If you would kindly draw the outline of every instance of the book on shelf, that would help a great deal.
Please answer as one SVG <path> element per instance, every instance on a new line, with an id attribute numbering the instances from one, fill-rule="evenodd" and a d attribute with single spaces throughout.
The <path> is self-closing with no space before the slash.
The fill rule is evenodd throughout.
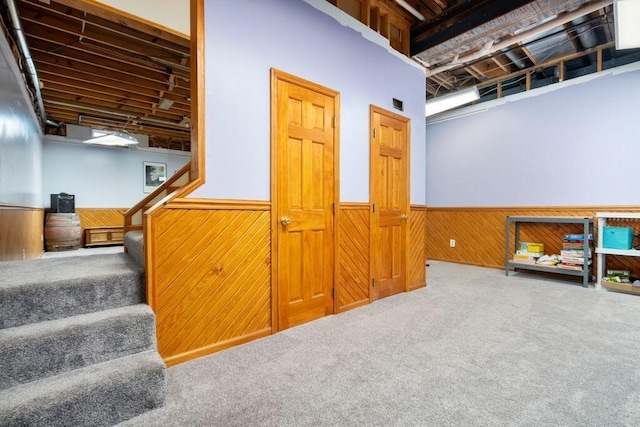
<path id="1" fill-rule="evenodd" d="M 585 260 L 584 258 L 574 257 L 562 257 L 562 263 L 565 264 L 570 264 L 583 265 Z M 588 262 L 590 265 L 592 262 L 590 259 Z"/>
<path id="2" fill-rule="evenodd" d="M 520 250 L 522 251 L 531 252 L 539 252 L 544 253 L 544 244 L 540 243 L 530 242 L 521 242 L 520 246 Z"/>
<path id="3" fill-rule="evenodd" d="M 513 262 L 527 264 L 535 264 L 538 257 L 524 255 L 516 253 L 513 257 Z"/>
<path id="4" fill-rule="evenodd" d="M 557 265 L 558 268 L 562 268 L 567 269 L 581 271 L 583 270 L 583 265 L 579 264 L 568 264 L 562 263 Z"/>
<path id="5" fill-rule="evenodd" d="M 529 257 L 533 257 L 538 258 L 544 255 L 544 252 L 533 252 L 525 250 L 517 250 L 516 253 L 516 255 L 526 256 Z"/>
<path id="6" fill-rule="evenodd" d="M 574 249 L 570 250 L 563 250 L 561 251 L 561 255 L 564 260 L 564 257 L 575 257 L 584 258 L 584 250 Z M 591 258 L 592 254 L 590 249 L 588 252 L 588 257 Z"/>
<path id="7" fill-rule="evenodd" d="M 583 249 L 584 247 L 584 241 L 576 242 L 566 242 L 566 240 L 563 244 L 562 248 L 567 250 L 576 249 Z M 589 245 L 589 248 L 591 248 L 591 245 Z"/>
<path id="8" fill-rule="evenodd" d="M 565 234 L 564 236 L 564 240 L 567 241 L 584 241 L 585 239 L 584 234 Z M 593 240 L 593 234 L 588 234 L 588 240 L 591 241 Z"/>

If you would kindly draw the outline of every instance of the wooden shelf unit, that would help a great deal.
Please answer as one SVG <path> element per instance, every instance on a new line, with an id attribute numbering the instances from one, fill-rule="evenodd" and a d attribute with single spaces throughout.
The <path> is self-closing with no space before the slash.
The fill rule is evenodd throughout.
<path id="1" fill-rule="evenodd" d="M 576 224 L 583 225 L 583 235 L 593 234 L 594 228 L 594 223 L 593 218 L 587 217 L 536 217 L 514 216 L 506 216 L 506 241 L 505 264 L 505 275 L 508 276 L 510 268 L 516 269 L 526 269 L 536 271 L 562 274 L 583 277 L 583 287 L 588 287 L 592 269 L 591 265 L 587 264 L 587 268 L 580 270 L 569 269 L 556 266 L 549 266 L 514 262 L 511 258 L 510 235 L 511 224 L 515 224 L 515 249 L 519 248 L 519 227 L 521 223 L 551 223 L 556 224 L 561 223 Z M 587 237 L 584 241 L 584 254 L 589 254 L 589 240 Z"/>
<path id="2" fill-rule="evenodd" d="M 85 228 L 85 247 L 109 245 L 118 245 L 124 243 L 124 228 L 121 226 L 103 226 L 101 227 L 89 227 Z"/>
<path id="3" fill-rule="evenodd" d="M 602 248 L 604 227 L 607 226 L 608 219 L 627 219 L 640 220 L 640 213 L 626 212 L 597 212 L 596 216 L 598 224 L 598 236 L 597 245 L 595 249 L 597 256 L 597 286 L 635 294 L 640 294 L 640 289 L 629 284 L 610 282 L 603 279 L 606 268 L 606 255 L 628 256 L 633 257 L 640 257 L 640 250 L 632 249 L 627 250 L 606 248 Z"/>

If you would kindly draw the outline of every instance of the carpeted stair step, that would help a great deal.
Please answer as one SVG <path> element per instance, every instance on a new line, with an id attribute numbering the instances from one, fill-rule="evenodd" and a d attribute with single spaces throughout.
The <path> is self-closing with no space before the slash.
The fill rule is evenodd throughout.
<path id="1" fill-rule="evenodd" d="M 140 352 L 156 349 L 155 326 L 155 316 L 150 307 L 144 304 L 119 308 L 62 319 L 31 324 L 0 330 L 0 390 L 84 367 L 93 364 Z"/>
<path id="2" fill-rule="evenodd" d="M 140 266 L 144 266 L 143 231 L 139 230 L 134 231 L 130 231 L 125 234 L 125 244 L 128 253 Z"/>
<path id="3" fill-rule="evenodd" d="M 164 404 L 165 370 L 164 362 L 155 351 L 147 351 L 97 364 L 52 377 L 21 385 L 0 391 L 0 427 L 19 426 L 110 426 L 131 418 Z"/>
<path id="4" fill-rule="evenodd" d="M 3 262 L 0 277 L 0 329 L 11 328 L 26 324 L 51 320 L 120 307 L 144 302 L 144 270 L 126 254 L 117 254 L 43 259 L 26 262 L 22 261 Z"/>

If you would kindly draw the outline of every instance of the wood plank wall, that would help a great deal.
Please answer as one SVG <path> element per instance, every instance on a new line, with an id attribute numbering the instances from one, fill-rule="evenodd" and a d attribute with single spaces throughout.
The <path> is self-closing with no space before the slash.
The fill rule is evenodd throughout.
<path id="1" fill-rule="evenodd" d="M 147 261 L 148 303 L 154 309 L 157 319 L 158 348 L 166 363 L 170 366 L 264 336 L 272 333 L 270 206 L 268 202 L 251 202 L 190 199 L 177 199 L 146 217 L 145 225 L 152 237 L 148 243 Z M 336 312 L 343 312 L 369 303 L 369 223 L 370 205 L 366 203 L 342 203 L 338 217 L 338 264 Z M 426 252 L 425 243 L 426 207 L 412 205 L 410 229 L 411 247 L 409 289 L 425 286 L 425 270 Z"/>
<path id="2" fill-rule="evenodd" d="M 341 203 L 338 219 L 338 251 L 337 260 L 338 266 L 337 293 L 336 312 L 342 312 L 370 303 L 370 274 L 369 270 L 370 262 L 370 249 L 369 245 L 370 237 L 370 205 L 366 203 Z"/>
<path id="3" fill-rule="evenodd" d="M 494 268 L 505 268 L 505 238 L 506 216 L 580 216 L 595 217 L 597 212 L 640 212 L 640 206 L 608 206 L 606 207 L 550 207 L 440 208 L 428 208 L 426 217 L 427 243 L 427 254 L 430 259 L 461 263 Z M 553 224 L 522 224 L 520 228 L 520 241 L 533 241 L 543 243 L 547 254 L 560 253 L 564 233 L 582 233 L 581 225 Z M 607 268 L 621 268 L 630 269 L 636 276 L 640 276 L 640 259 L 633 257 L 621 257 L 607 256 Z M 635 220 L 613 224 L 619 226 L 630 226 L 635 228 L 636 234 L 640 234 L 640 225 Z M 449 244 L 451 238 L 456 240 L 456 247 L 451 248 Z M 511 234 L 511 247 L 513 250 L 514 238 L 512 229 Z"/>
<path id="4" fill-rule="evenodd" d="M 44 251 L 43 233 L 44 227 L 44 209 L 22 207 L 0 206 L 0 261 L 19 260 L 28 260 L 40 258 Z"/>
<path id="5" fill-rule="evenodd" d="M 427 206 L 411 205 L 409 223 L 410 230 L 409 235 L 410 241 L 408 279 L 408 289 L 412 290 L 426 286 L 426 278 L 427 242 L 426 236 Z"/>
<path id="6" fill-rule="evenodd" d="M 157 331 L 159 352 L 169 366 L 233 346 L 271 333 L 271 237 L 269 204 L 257 202 L 184 201 L 178 200 L 153 213 L 144 225 L 150 229 L 153 238 L 147 261 L 148 280 L 155 284 L 147 300 L 157 315 Z"/>
<path id="7" fill-rule="evenodd" d="M 124 226 L 124 212 L 126 212 L 127 208 L 77 208 L 75 210 L 79 217 L 81 224 L 82 245 L 85 245 L 85 228 L 89 227 Z"/>

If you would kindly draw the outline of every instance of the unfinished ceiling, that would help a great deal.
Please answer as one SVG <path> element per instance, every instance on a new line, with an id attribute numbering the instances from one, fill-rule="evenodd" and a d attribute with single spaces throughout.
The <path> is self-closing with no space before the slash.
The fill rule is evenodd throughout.
<path id="1" fill-rule="evenodd" d="M 444 8 L 442 15 L 420 22 L 415 18 L 411 32 L 411 56 L 427 69 L 427 99 L 432 98 L 470 86 L 476 86 L 480 89 L 481 101 L 516 93 L 640 60 L 637 50 L 616 51 L 612 0 L 538 0 L 480 1 L 442 0 Z M 418 0 L 406 0 L 420 11 L 433 2 Z"/>
<path id="2" fill-rule="evenodd" d="M 95 5 L 76 0 L 41 1 L 35 0 L 12 0 L 17 8 L 21 24 L 39 79 L 46 116 L 49 122 L 76 124 L 111 130 L 122 130 L 149 135 L 150 146 L 189 151 L 190 145 L 190 40 L 118 15 Z M 5 30 L 14 38 L 13 24 L 5 7 L 2 13 Z M 64 126 L 46 126 L 49 133 L 64 133 Z"/>
<path id="3" fill-rule="evenodd" d="M 638 50 L 616 51 L 612 0 L 418 0 L 328 0 L 386 37 L 390 32 L 383 27 L 388 24 L 379 10 L 409 22 L 410 40 L 408 52 L 397 48 L 391 36 L 387 37 L 393 46 L 424 66 L 427 74 L 427 99 L 443 95 L 471 86 L 478 86 L 483 101 L 531 89 L 640 60 Z"/>
<path id="4" fill-rule="evenodd" d="M 427 100 L 470 86 L 477 86 L 484 101 L 640 60 L 639 50 L 616 51 L 614 44 L 614 26 L 611 0 L 326 0 L 389 39 L 391 46 L 423 65 L 427 74 Z M 0 0 L 3 24 L 10 39 L 16 38 L 7 9 L 9 3 L 16 5 L 29 49 L 39 77 L 46 117 L 50 122 L 75 124 L 147 134 L 150 138 L 150 146 L 186 150 L 190 150 L 190 44 L 188 39 L 116 14 L 93 3 L 80 0 Z M 47 132 L 64 133 L 64 127 L 47 126 Z"/>

